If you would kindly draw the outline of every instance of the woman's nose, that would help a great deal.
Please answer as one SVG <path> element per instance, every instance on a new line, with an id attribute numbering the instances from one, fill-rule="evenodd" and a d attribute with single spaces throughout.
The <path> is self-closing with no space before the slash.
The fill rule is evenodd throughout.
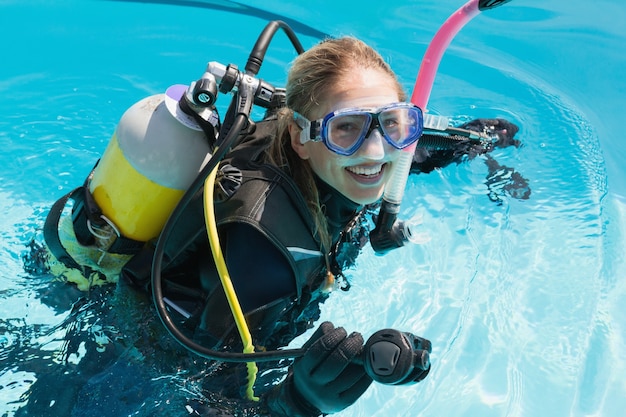
<path id="1" fill-rule="evenodd" d="M 385 155 L 385 140 L 380 133 L 379 129 L 373 129 L 360 148 L 358 153 L 361 157 L 365 157 L 369 159 L 378 160 L 383 159 Z"/>

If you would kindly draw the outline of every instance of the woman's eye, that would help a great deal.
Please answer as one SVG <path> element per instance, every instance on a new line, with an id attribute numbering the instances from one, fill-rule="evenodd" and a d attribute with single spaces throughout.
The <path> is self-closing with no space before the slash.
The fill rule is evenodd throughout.
<path id="1" fill-rule="evenodd" d="M 386 128 L 393 128 L 397 126 L 398 126 L 399 123 L 397 119 L 387 119 L 383 121 L 383 126 Z"/>
<path id="2" fill-rule="evenodd" d="M 358 126 L 354 123 L 349 122 L 345 122 L 340 124 L 336 127 L 337 129 L 347 133 L 351 132 L 360 128 L 360 126 Z"/>

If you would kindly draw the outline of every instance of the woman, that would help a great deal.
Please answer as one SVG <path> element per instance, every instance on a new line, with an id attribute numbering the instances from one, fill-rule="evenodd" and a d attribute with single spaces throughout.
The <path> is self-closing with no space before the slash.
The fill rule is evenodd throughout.
<path id="1" fill-rule="evenodd" d="M 320 316 L 319 306 L 334 288 L 348 289 L 349 285 L 342 272 L 353 264 L 369 234 L 368 210 L 380 200 L 402 150 L 418 141 L 423 129 L 421 110 L 408 102 L 394 73 L 375 50 L 355 38 L 346 37 L 324 41 L 298 56 L 289 72 L 286 90 L 286 105 L 272 116 L 250 126 L 221 163 L 215 186 L 214 209 L 222 250 L 236 294 L 257 351 L 277 350 L 313 326 Z M 163 295 L 179 328 L 196 343 L 213 350 L 241 352 L 243 346 L 211 253 L 204 214 L 204 194 L 198 192 L 175 224 L 165 244 L 161 271 Z M 373 381 L 363 364 L 364 341 L 360 333 L 347 334 L 344 329 L 324 321 L 304 345 L 304 355 L 294 361 L 282 383 L 286 363 L 260 363 L 278 372 L 263 372 L 254 387 L 261 399 L 259 412 L 279 416 L 314 416 L 341 411 L 356 401 Z M 98 253 L 97 268 L 111 259 L 111 270 L 96 269 L 67 253 L 52 251 L 62 263 L 74 268 L 77 281 L 92 285 L 104 280 L 123 263 L 122 280 L 144 290 L 149 289 L 155 248 L 148 242 L 135 256 L 104 253 L 87 245 L 86 255 Z M 222 398 L 240 398 L 247 383 L 244 364 L 216 363 L 211 365 L 204 385 L 207 391 Z M 412 367 L 395 384 L 421 381 L 429 372 L 428 362 Z M 403 332 L 407 351 L 430 351 L 430 342 Z M 136 350 L 153 338 L 147 319 L 142 318 L 135 337 Z M 81 190 L 83 212 L 98 211 L 86 185 Z M 63 225 L 71 238 L 84 216 L 74 216 Z M 55 232 L 45 237 L 50 248 L 62 246 Z M 78 409 L 90 409 L 91 403 L 76 393 Z M 61 213 L 70 194 L 57 202 L 51 212 Z M 180 355 L 163 348 L 162 358 Z M 29 406 L 37 407 L 37 398 L 32 392 Z M 148 345 L 144 357 L 157 355 Z M 117 292 L 131 295 L 121 284 Z M 109 378 L 106 368 L 98 379 Z M 93 233 L 88 221 L 83 231 Z M 160 359 L 159 363 L 170 363 L 170 359 Z"/>
<path id="2" fill-rule="evenodd" d="M 359 40 L 347 37 L 324 41 L 297 57 L 289 73 L 286 89 L 286 105 L 276 116 L 258 123 L 223 161 L 218 188 L 226 190 L 229 178 L 242 176 L 241 183 L 235 191 L 223 193 L 214 204 L 221 243 L 230 275 L 257 349 L 272 350 L 283 346 L 312 326 L 319 317 L 319 305 L 335 286 L 348 288 L 341 270 L 351 264 L 367 237 L 366 208 L 380 199 L 402 148 L 417 141 L 422 130 L 420 109 L 408 103 L 397 78 L 379 54 Z M 241 343 L 211 256 L 202 213 L 202 195 L 197 195 L 167 244 L 163 272 L 165 279 L 164 292 L 171 306 L 182 313 L 181 324 L 199 344 L 213 348 L 240 349 Z M 362 354 L 364 341 L 359 333 L 347 334 L 326 321 L 304 346 L 309 351 L 292 365 L 285 381 L 262 397 L 272 415 L 313 416 L 340 411 L 356 401 L 373 381 L 356 359 Z M 145 286 L 149 279 L 132 260 L 121 274 L 137 286 Z M 421 370 L 410 378 L 418 382 L 429 373 Z"/>

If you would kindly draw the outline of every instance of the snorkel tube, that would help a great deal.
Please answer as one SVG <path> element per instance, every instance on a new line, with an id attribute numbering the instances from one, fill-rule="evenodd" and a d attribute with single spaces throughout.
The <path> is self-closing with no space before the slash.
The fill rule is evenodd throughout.
<path id="1" fill-rule="evenodd" d="M 375 252 L 380 255 L 384 254 L 393 249 L 403 246 L 412 236 L 411 231 L 407 224 L 397 218 L 409 174 L 414 152 L 418 142 L 402 150 L 401 155 L 394 168 L 393 176 L 386 185 L 380 210 L 376 222 L 376 227 L 370 234 L 370 242 Z M 438 30 L 427 49 L 420 67 L 411 98 L 411 102 L 425 111 L 433 85 L 437 70 L 443 54 L 454 37 L 464 26 L 468 22 L 482 11 L 494 8 L 511 0 L 470 0 L 451 15 Z"/>

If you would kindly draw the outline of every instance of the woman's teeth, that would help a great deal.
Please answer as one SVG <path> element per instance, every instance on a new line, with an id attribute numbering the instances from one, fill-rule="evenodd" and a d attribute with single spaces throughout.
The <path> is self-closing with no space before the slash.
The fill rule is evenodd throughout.
<path id="1" fill-rule="evenodd" d="M 347 167 L 346 169 L 355 174 L 365 176 L 373 176 L 377 175 L 381 172 L 382 166 L 380 165 L 376 165 L 378 166 L 362 167 L 364 166 Z"/>

